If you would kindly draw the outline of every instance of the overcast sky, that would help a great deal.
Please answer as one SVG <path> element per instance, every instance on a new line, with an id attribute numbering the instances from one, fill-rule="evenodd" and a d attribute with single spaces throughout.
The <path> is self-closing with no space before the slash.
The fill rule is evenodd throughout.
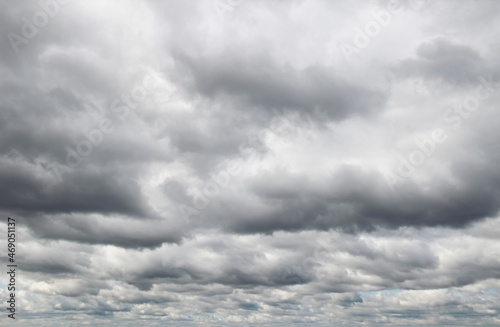
<path id="1" fill-rule="evenodd" d="M 431 326 L 492 326 L 500 324 L 500 128 L 500 40 L 500 1 L 332 1 L 306 0 L 106 1 L 60 0 L 16 1 L 0 0 L 0 214 L 17 220 L 18 287 L 16 294 L 19 326 L 313 326 Z M 6 274 L 0 276 L 1 302 L 8 298 Z M 10 324 L 3 309 L 0 325 Z M 6 236 L 7 222 L 0 224 L 0 233 Z"/>

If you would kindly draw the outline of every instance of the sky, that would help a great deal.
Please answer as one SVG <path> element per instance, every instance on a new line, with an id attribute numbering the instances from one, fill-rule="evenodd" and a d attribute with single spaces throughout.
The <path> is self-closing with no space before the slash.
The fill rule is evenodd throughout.
<path id="1" fill-rule="evenodd" d="M 500 97 L 500 2 L 491 0 L 439 1 L 216 0 L 194 1 L 68 0 L 0 1 L 0 204 L 3 268 L 7 262 L 7 216 L 16 219 L 16 326 L 498 326 L 500 322 L 500 169 L 499 101 Z M 0 295 L 3 304 L 0 326 L 14 326 L 6 310 L 8 274 L 0 275 Z"/>

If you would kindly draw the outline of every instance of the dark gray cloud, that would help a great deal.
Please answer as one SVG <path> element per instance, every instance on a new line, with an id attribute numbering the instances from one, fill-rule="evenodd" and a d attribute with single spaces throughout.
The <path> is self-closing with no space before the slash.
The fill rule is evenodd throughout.
<path id="1" fill-rule="evenodd" d="M 38 176 L 32 171 L 23 167 L 5 164 L 0 171 L 0 179 L 2 187 L 2 206 L 5 210 L 22 212 L 41 213 L 101 213 L 105 214 L 112 213 L 119 213 L 137 216 L 146 216 L 147 210 L 145 205 L 140 203 L 142 196 L 135 191 L 138 185 L 121 181 L 118 175 L 104 171 L 96 173 L 80 171 L 73 175 L 66 176 L 64 184 L 52 183 L 45 178 Z"/>
<path id="2" fill-rule="evenodd" d="M 219 96 L 229 95 L 247 102 L 253 110 L 260 114 L 270 113 L 273 108 L 288 108 L 321 121 L 328 120 L 341 120 L 353 115 L 374 113 L 384 104 L 385 96 L 380 91 L 353 84 L 340 77 L 333 67 L 317 65 L 298 70 L 286 64 L 275 63 L 272 58 L 264 55 L 258 55 L 242 57 L 240 53 L 226 52 L 215 57 L 195 58 L 180 53 L 177 57 L 178 61 L 185 67 L 184 71 L 191 76 L 189 87 L 211 98 Z"/>
<path id="3" fill-rule="evenodd" d="M 440 38 L 421 44 L 416 50 L 416 59 L 408 59 L 401 62 L 397 68 L 398 73 L 405 76 L 416 76 L 431 80 L 439 80 L 454 85 L 473 84 L 477 84 L 477 76 L 483 75 L 489 71 L 484 61 L 479 53 L 469 46 L 455 43 L 448 39 L 444 38 Z"/>
<path id="4" fill-rule="evenodd" d="M 380 227 L 393 228 L 404 226 L 447 226 L 459 228 L 478 220 L 496 215 L 500 207 L 500 199 L 497 191 L 499 183 L 497 174 L 494 169 L 497 164 L 493 160 L 471 165 L 464 157 L 461 162 L 452 167 L 453 178 L 465 187 L 458 188 L 449 181 L 438 177 L 425 189 L 414 183 L 408 182 L 398 187 L 396 193 L 390 189 L 384 176 L 378 172 L 366 172 L 356 166 L 342 166 L 320 186 L 315 184 L 308 175 L 292 174 L 283 170 L 270 173 L 266 172 L 253 176 L 248 190 L 237 200 L 224 194 L 213 200 L 203 212 L 208 215 L 209 220 L 200 218 L 207 226 L 221 220 L 224 227 L 232 231 L 246 233 L 270 233 L 281 230 L 296 231 L 307 229 L 325 230 L 338 228 L 348 232 L 354 232 L 362 230 L 374 230 Z M 250 202 L 255 200 L 253 196 L 257 197 L 264 208 L 251 211 L 240 209 L 251 206 Z M 271 175 L 273 182 L 269 183 Z"/>
<path id="5" fill-rule="evenodd" d="M 162 218 L 148 219 L 136 219 L 125 216 L 93 215 L 73 214 L 69 215 L 37 216 L 31 216 L 32 219 L 24 219 L 29 226 L 42 238 L 54 240 L 66 240 L 92 244 L 107 244 L 119 246 L 126 248 L 152 248 L 160 246 L 163 242 L 180 242 L 184 232 L 181 225 L 175 222 L 161 219 Z M 154 221 L 155 227 L 144 226 L 152 223 Z M 116 224 L 120 225 L 120 228 L 115 228 Z"/>

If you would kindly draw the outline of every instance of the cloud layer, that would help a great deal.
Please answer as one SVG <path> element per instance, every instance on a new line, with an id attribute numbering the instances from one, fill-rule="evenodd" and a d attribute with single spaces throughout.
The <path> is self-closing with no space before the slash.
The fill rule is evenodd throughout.
<path id="1" fill-rule="evenodd" d="M 324 1 L 210 1 L 188 4 L 181 1 L 99 2 L 46 0 L 20 4 L 0 3 L 0 74 L 0 211 L 18 220 L 20 276 L 20 324 L 50 326 L 86 321 L 97 326 L 137 324 L 160 325 L 308 324 L 323 325 L 498 325 L 499 231 L 500 187 L 498 114 L 495 105 L 499 100 L 498 3 L 494 1 L 366 1 L 349 4 Z M 0 285 L 1 298 L 8 296 L 4 286 Z"/>

